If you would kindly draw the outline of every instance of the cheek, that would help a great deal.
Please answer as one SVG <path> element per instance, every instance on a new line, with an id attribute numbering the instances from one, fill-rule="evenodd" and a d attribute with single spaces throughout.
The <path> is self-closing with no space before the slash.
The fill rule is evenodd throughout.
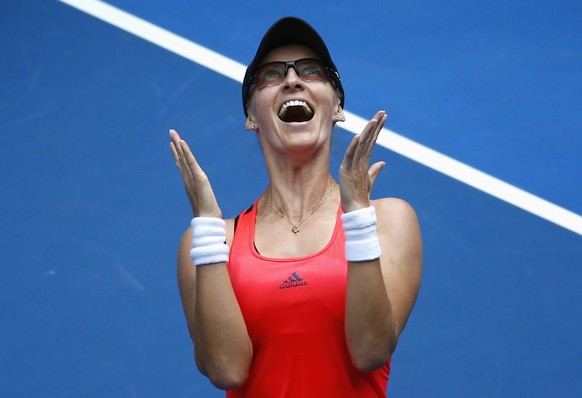
<path id="1" fill-rule="evenodd" d="M 329 106 L 334 107 L 340 103 L 340 99 L 336 89 L 331 83 L 325 83 L 325 89 L 320 90 L 319 100 Z"/>
<path id="2" fill-rule="evenodd" d="M 249 100 L 248 107 L 248 113 L 253 116 L 254 120 L 259 122 L 265 118 L 269 112 L 268 111 L 270 108 L 270 104 L 267 100 L 264 95 L 252 95 Z"/>
<path id="3" fill-rule="evenodd" d="M 317 99 L 319 111 L 325 113 L 334 114 L 335 110 L 339 105 L 340 101 L 337 95 L 334 90 L 330 90 L 323 94 Z"/>

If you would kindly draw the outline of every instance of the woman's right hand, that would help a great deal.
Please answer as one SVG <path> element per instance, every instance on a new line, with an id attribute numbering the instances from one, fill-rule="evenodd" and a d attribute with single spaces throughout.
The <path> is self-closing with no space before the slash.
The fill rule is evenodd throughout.
<path id="1" fill-rule="evenodd" d="M 208 178 L 196 160 L 185 140 L 184 142 L 175 130 L 171 129 L 169 133 L 171 138 L 170 146 L 178 168 L 182 176 L 185 188 L 193 213 L 194 217 L 213 217 L 222 218 L 222 214 Z"/>

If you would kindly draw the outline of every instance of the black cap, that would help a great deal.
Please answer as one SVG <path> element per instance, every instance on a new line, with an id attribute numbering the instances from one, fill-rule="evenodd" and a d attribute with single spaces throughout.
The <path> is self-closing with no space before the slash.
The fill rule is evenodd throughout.
<path id="1" fill-rule="evenodd" d="M 242 88 L 242 94 L 243 110 L 247 116 L 247 105 L 249 98 L 251 85 L 251 79 L 265 56 L 274 49 L 286 45 L 302 45 L 307 47 L 314 51 L 323 62 L 331 69 L 330 78 L 337 89 L 340 93 L 340 105 L 344 108 L 344 92 L 337 69 L 323 40 L 313 27 L 303 20 L 295 17 L 285 17 L 274 23 L 265 34 L 252 61 L 248 66 L 244 78 Z"/>

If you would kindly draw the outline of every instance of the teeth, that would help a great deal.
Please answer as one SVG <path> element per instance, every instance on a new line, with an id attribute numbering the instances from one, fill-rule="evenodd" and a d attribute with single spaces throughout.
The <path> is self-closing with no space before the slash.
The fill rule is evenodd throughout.
<path id="1" fill-rule="evenodd" d="M 301 106 L 305 108 L 308 113 L 312 113 L 312 111 L 308 104 L 304 101 L 298 100 L 292 100 L 283 104 L 279 112 L 279 116 L 283 116 L 285 112 L 288 107 L 297 106 Z"/>

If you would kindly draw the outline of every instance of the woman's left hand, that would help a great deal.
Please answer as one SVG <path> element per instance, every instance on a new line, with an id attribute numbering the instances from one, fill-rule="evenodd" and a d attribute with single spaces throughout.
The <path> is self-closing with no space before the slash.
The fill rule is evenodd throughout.
<path id="1" fill-rule="evenodd" d="M 354 137 L 347 150 L 339 170 L 341 201 L 344 212 L 348 212 L 353 211 L 370 206 L 370 196 L 373 185 L 381 169 L 382 169 L 386 163 L 381 161 L 369 166 L 372 151 L 377 139 L 379 133 L 382 129 L 388 116 L 384 111 L 379 111 L 367 125 L 361 134 Z"/>

